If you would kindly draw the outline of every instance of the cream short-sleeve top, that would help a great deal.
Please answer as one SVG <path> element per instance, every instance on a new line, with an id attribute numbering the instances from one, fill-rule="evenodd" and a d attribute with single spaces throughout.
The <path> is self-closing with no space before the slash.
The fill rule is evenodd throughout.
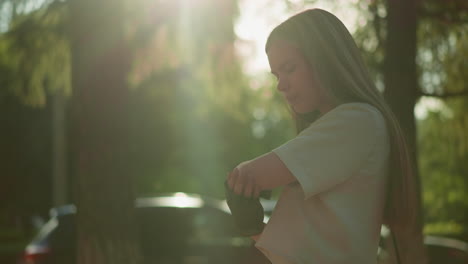
<path id="1" fill-rule="evenodd" d="M 272 215 L 263 232 L 257 241 L 256 247 L 264 253 L 273 264 L 288 263 L 329 264 L 375 264 L 377 260 L 377 251 L 386 195 L 385 188 L 390 152 L 389 136 L 383 115 L 374 107 L 365 103 L 347 103 L 338 106 L 325 114 L 305 129 L 293 139 L 273 150 L 298 181 L 284 187 Z"/>

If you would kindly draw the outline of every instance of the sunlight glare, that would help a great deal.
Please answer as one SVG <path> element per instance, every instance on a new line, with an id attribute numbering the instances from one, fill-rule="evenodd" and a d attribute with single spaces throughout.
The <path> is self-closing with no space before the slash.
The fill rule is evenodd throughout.
<path id="1" fill-rule="evenodd" d="M 421 97 L 421 98 L 417 103 L 415 107 L 414 112 L 416 118 L 421 120 L 426 118 L 428 116 L 429 112 L 440 112 L 444 118 L 449 118 L 453 117 L 453 111 L 445 104 L 443 100 L 437 98 L 427 97 Z"/>
<path id="2" fill-rule="evenodd" d="M 202 199 L 195 197 L 191 197 L 186 195 L 182 193 L 177 193 L 173 196 L 164 197 L 146 198 L 141 198 L 137 200 L 137 207 L 143 207 L 154 206 L 167 207 L 190 208 L 197 208 L 202 207 L 204 203 Z"/>
<path id="3" fill-rule="evenodd" d="M 355 30 L 358 23 L 357 12 L 351 2 L 342 0 L 338 1 L 334 4 L 329 1 L 323 0 L 318 0 L 312 4 L 303 4 L 303 1 L 292 1 L 293 9 L 289 11 L 284 1 L 280 1 L 258 0 L 254 1 L 248 0 L 240 0 L 239 5 L 240 15 L 235 24 L 235 33 L 239 39 L 235 45 L 239 55 L 245 60 L 244 71 L 248 76 L 254 76 L 269 70 L 269 66 L 267 58 L 264 52 L 264 45 L 271 30 L 277 25 L 295 13 L 311 8 L 320 8 L 331 12 L 341 19 L 351 33 Z"/>

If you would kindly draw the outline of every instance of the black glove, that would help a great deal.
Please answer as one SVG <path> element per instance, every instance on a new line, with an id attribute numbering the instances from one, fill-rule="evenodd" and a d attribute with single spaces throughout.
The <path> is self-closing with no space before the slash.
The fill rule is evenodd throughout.
<path id="1" fill-rule="evenodd" d="M 251 198 L 236 194 L 230 188 L 226 181 L 225 184 L 225 193 L 228 205 L 230 209 L 236 225 L 239 231 L 240 235 L 244 236 L 248 236 L 257 235 L 261 233 L 264 227 L 263 219 L 264 217 L 264 211 L 259 199 L 260 198 Z M 270 191 L 262 194 L 262 196 L 269 196 Z"/>

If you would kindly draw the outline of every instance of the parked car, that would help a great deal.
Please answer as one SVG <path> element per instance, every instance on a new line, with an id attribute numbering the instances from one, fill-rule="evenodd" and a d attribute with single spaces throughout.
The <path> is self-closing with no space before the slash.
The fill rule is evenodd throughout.
<path id="1" fill-rule="evenodd" d="M 468 243 L 462 241 L 457 239 L 440 236 L 425 236 L 425 243 L 429 257 L 429 264 L 468 264 Z"/>
<path id="2" fill-rule="evenodd" d="M 136 204 L 137 225 L 139 234 L 139 239 L 145 263 L 232 263 L 269 263 L 267 259 L 255 248 L 250 238 L 238 236 L 228 207 L 224 201 L 183 193 L 174 193 L 155 197 L 137 199 Z M 23 257 L 18 263 L 25 264 L 51 264 L 76 263 L 76 235 L 75 224 L 76 208 L 72 205 L 51 209 L 51 218 L 42 228 L 30 244 L 25 248 Z"/>

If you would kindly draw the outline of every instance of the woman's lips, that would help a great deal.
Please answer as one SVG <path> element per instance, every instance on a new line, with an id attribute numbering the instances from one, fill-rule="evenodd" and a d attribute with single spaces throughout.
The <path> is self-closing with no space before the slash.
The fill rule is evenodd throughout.
<path id="1" fill-rule="evenodd" d="M 291 102 L 295 101 L 295 98 L 297 97 L 290 95 L 286 96 L 285 95 L 286 100 L 291 103 Z"/>

